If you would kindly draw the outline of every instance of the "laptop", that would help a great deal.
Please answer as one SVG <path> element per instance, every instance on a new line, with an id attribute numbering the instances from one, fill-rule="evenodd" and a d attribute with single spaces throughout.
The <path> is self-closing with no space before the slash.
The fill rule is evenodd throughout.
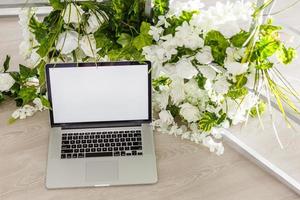
<path id="1" fill-rule="evenodd" d="M 48 98 L 51 104 L 50 116 L 51 130 L 49 138 L 49 145 L 46 180 L 46 187 L 50 189 L 59 188 L 89 187 L 157 183 L 157 176 L 156 159 L 154 150 L 153 129 L 151 125 L 152 116 L 151 95 L 151 62 L 101 62 L 94 63 L 48 64 L 46 70 Z"/>

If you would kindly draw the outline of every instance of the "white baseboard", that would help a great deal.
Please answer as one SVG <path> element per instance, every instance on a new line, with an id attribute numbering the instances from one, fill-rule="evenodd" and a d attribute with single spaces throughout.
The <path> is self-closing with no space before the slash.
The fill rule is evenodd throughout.
<path id="1" fill-rule="evenodd" d="M 0 8 L 0 17 L 11 16 L 17 16 L 19 13 L 21 9 L 22 8 Z M 43 15 L 47 14 L 51 12 L 52 8 L 48 6 L 43 6 L 45 7 L 37 7 L 36 10 L 37 8 L 36 14 L 39 15 Z"/>

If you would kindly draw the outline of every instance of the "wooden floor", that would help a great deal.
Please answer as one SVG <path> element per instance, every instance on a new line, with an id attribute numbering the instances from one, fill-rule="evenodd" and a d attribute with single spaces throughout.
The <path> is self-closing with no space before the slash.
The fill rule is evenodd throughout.
<path id="1" fill-rule="evenodd" d="M 159 182 L 154 185 L 118 187 L 57 190 L 46 190 L 45 185 L 45 174 L 49 131 L 48 118 L 47 112 L 39 113 L 33 117 L 23 121 L 19 121 L 13 125 L 7 125 L 7 120 L 16 107 L 13 101 L 8 101 L 0 106 L 0 200 L 29 200 L 33 199 L 50 200 L 63 199 L 80 200 L 85 199 L 94 200 L 113 200 L 117 199 L 132 200 L 154 200 L 158 199 L 173 200 L 198 200 L 202 199 L 209 200 L 291 200 L 300 199 L 296 194 L 271 176 L 233 150 L 225 144 L 225 154 L 219 157 L 210 153 L 204 148 L 199 145 L 172 136 L 159 134 L 155 135 Z M 259 127 L 257 121 L 251 120 L 246 127 L 234 127 L 231 131 L 235 132 L 238 136 L 284 169 L 295 178 L 300 181 L 300 140 L 297 134 L 288 134 L 292 131 L 286 128 L 285 123 L 278 119 L 277 124 L 280 125 L 280 135 L 287 149 L 281 151 L 268 125 L 264 132 Z M 16 18 L 0 18 L 0 64 L 7 53 L 13 56 L 13 69 L 17 69 L 17 64 L 23 62 L 18 53 L 18 47 L 21 40 L 21 35 Z M 295 70 L 300 67 L 295 65 L 295 68 L 286 70 L 291 76 Z M 294 79 L 300 74 L 298 73 Z"/>

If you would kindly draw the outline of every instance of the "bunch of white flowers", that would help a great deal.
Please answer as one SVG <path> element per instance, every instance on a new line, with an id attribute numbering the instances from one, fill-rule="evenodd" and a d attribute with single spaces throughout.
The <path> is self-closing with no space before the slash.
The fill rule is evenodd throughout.
<path id="1" fill-rule="evenodd" d="M 180 1 L 170 1 L 170 11 L 164 16 L 160 16 L 157 24 L 150 29 L 149 33 L 158 44 L 142 48 L 146 59 L 153 61 L 153 69 L 154 83 L 159 83 L 154 93 L 154 111 L 158 112 L 158 117 L 154 124 L 160 132 L 180 136 L 184 139 L 189 139 L 197 143 L 201 143 L 209 148 L 211 152 L 215 152 L 219 155 L 223 153 L 224 148 L 221 142 L 216 142 L 220 137 L 222 128 L 228 128 L 229 124 L 237 124 L 246 120 L 249 112 L 258 102 L 258 98 L 250 92 L 244 95 L 243 98 L 234 98 L 228 95 L 231 87 L 235 84 L 239 75 L 250 72 L 249 63 L 241 63 L 241 59 L 244 55 L 244 49 L 235 47 L 228 45 L 225 50 L 226 56 L 223 60 L 223 64 L 217 62 L 212 53 L 212 46 L 206 44 L 205 39 L 206 35 L 211 31 L 218 31 L 222 37 L 228 39 L 242 31 L 249 31 L 253 11 L 250 3 L 245 3 L 241 0 L 234 3 L 218 3 L 214 6 L 200 12 L 193 12 L 191 19 L 182 22 L 181 25 L 177 26 L 174 33 L 166 33 L 171 24 L 174 17 L 180 17 L 183 11 L 197 11 L 204 6 L 198 1 L 189 1 L 185 4 Z M 161 80 L 168 80 L 166 83 Z"/>

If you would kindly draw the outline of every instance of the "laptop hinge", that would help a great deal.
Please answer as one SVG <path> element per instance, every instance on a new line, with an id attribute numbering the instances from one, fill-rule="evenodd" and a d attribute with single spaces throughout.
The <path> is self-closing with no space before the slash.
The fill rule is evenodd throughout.
<path id="1" fill-rule="evenodd" d="M 142 126 L 143 123 L 145 123 L 146 122 L 141 123 L 142 122 L 119 122 L 117 123 L 100 123 L 102 124 L 96 123 L 86 123 L 66 124 L 62 124 L 61 127 L 62 130 L 71 129 L 86 129 L 101 128 L 105 128 L 122 127 L 131 127 Z"/>

